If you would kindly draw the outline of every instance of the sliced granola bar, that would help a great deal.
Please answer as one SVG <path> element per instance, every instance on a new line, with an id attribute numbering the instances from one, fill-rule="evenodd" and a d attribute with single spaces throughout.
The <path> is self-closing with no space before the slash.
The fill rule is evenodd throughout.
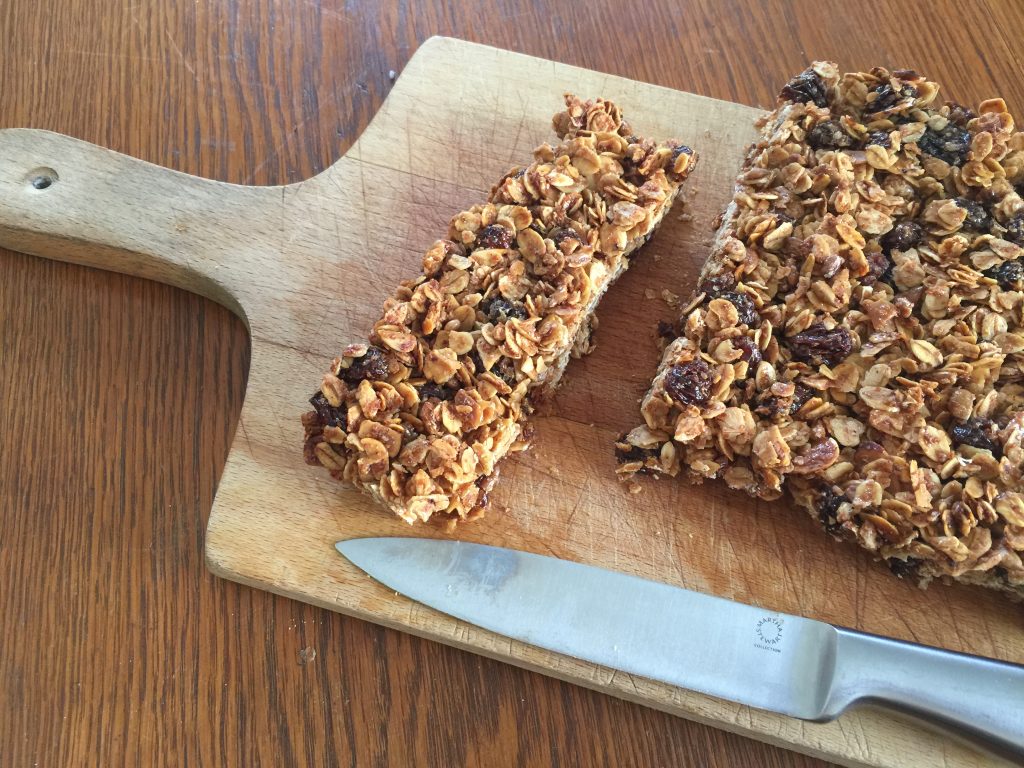
<path id="1" fill-rule="evenodd" d="M 761 140 L 751 148 L 692 301 L 672 328 L 659 371 L 641 406 L 645 422 L 617 444 L 621 474 L 654 473 L 721 479 L 731 487 L 770 500 L 784 489 L 834 536 L 853 541 L 888 562 L 894 573 L 924 583 L 941 576 L 1024 594 L 1024 188 L 1024 141 L 1001 99 L 983 101 L 976 111 L 939 100 L 939 87 L 914 72 L 877 70 L 840 76 L 832 63 L 816 63 L 784 87 L 778 108 L 764 119 Z"/>
<path id="2" fill-rule="evenodd" d="M 529 167 L 513 169 L 494 186 L 488 201 L 453 217 L 446 240 L 437 241 L 423 259 L 423 275 L 403 283 L 387 301 L 367 343 L 353 344 L 334 360 L 304 417 L 306 462 L 326 467 L 334 478 L 370 494 L 408 522 L 438 518 L 451 522 L 478 516 L 484 509 L 498 462 L 509 452 L 524 447 L 524 421 L 539 397 L 556 386 L 570 355 L 589 352 L 592 315 L 603 292 L 628 266 L 629 256 L 649 238 L 667 212 L 697 158 L 689 148 L 673 141 L 658 144 L 635 136 L 614 104 L 605 100 L 584 101 L 567 94 L 566 109 L 552 120 L 559 146 L 541 145 Z"/>

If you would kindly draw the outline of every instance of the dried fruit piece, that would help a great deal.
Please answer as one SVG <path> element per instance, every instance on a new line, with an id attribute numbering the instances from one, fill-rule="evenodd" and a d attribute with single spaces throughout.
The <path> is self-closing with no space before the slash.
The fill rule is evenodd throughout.
<path id="1" fill-rule="evenodd" d="M 476 246 L 482 248 L 490 248 L 507 249 L 511 247 L 514 240 L 514 235 L 504 226 L 497 224 L 492 224 L 479 231 L 476 235 Z"/>
<path id="2" fill-rule="evenodd" d="M 825 530 L 832 535 L 837 537 L 841 535 L 843 529 L 838 521 L 837 515 L 840 505 L 847 500 L 844 497 L 835 493 L 831 486 L 826 486 L 821 489 L 816 502 L 816 509 L 818 518 Z"/>
<path id="3" fill-rule="evenodd" d="M 386 379 L 389 374 L 388 356 L 386 352 L 379 347 L 370 345 L 362 356 L 353 358 L 351 365 L 347 368 L 341 368 L 338 373 L 339 377 L 350 383 L 357 383 L 365 379 L 378 380 Z"/>
<path id="4" fill-rule="evenodd" d="M 667 394 L 674 400 L 683 405 L 702 405 L 709 399 L 713 382 L 713 376 L 710 366 L 702 359 L 698 358 L 687 363 L 673 366 L 668 370 L 665 376 L 664 387 Z"/>
<path id="5" fill-rule="evenodd" d="M 1000 447 L 993 435 L 995 427 L 994 422 L 979 418 L 972 418 L 965 422 L 954 424 L 950 432 L 954 445 L 966 445 L 981 449 L 990 451 L 995 455 L 1000 454 Z"/>
<path id="6" fill-rule="evenodd" d="M 915 221 L 900 221 L 888 232 L 881 237 L 879 241 L 886 253 L 896 250 L 905 251 L 919 244 L 924 236 L 924 229 Z"/>
<path id="7" fill-rule="evenodd" d="M 1006 290 L 1020 290 L 1024 284 L 1024 264 L 1019 259 L 1002 263 L 996 266 L 983 271 L 985 276 L 997 281 L 1000 287 Z"/>
<path id="8" fill-rule="evenodd" d="M 720 294 L 718 297 L 729 301 L 736 307 L 739 323 L 746 325 L 753 328 L 759 325 L 759 315 L 756 307 L 752 299 L 745 293 L 741 293 L 728 291 Z"/>
<path id="9" fill-rule="evenodd" d="M 522 320 L 528 318 L 528 312 L 525 306 L 520 303 L 511 301 L 499 296 L 492 299 L 481 307 L 490 321 L 496 323 L 500 322 L 503 323 L 510 319 L 515 319 Z"/>
<path id="10" fill-rule="evenodd" d="M 987 232 L 991 224 L 991 219 L 984 206 L 979 203 L 964 197 L 957 197 L 954 201 L 958 207 L 965 209 L 967 211 L 967 215 L 963 223 L 964 227 L 976 230 L 982 232 Z"/>
<path id="11" fill-rule="evenodd" d="M 828 330 L 823 324 L 816 324 L 804 331 L 787 338 L 786 343 L 794 359 L 817 366 L 824 364 L 833 367 L 849 356 L 853 348 L 851 336 L 847 330 L 840 327 Z"/>
<path id="12" fill-rule="evenodd" d="M 854 142 L 852 137 L 844 131 L 841 124 L 834 120 L 828 120 L 815 124 L 807 134 L 807 141 L 810 146 L 816 149 L 827 149 L 848 148 L 852 146 Z"/>
<path id="13" fill-rule="evenodd" d="M 705 292 L 709 298 L 719 297 L 724 293 L 732 290 L 736 285 L 736 280 L 732 273 L 728 272 L 721 273 L 704 277 L 698 287 L 698 292 Z"/>
<path id="14" fill-rule="evenodd" d="M 322 426 L 338 427 L 343 430 L 347 429 L 347 415 L 345 410 L 341 408 L 331 406 L 324 395 L 319 391 L 311 397 L 309 401 L 316 413 Z"/>
<path id="15" fill-rule="evenodd" d="M 808 69 L 788 82 L 781 91 L 780 98 L 799 103 L 811 102 L 820 107 L 828 107 L 827 94 L 827 89 L 821 77 L 812 70 Z"/>
<path id="16" fill-rule="evenodd" d="M 456 390 L 448 387 L 438 385 L 429 381 L 418 387 L 419 397 L 421 401 L 425 401 L 429 399 L 436 399 L 440 401 L 447 401 L 454 397 Z"/>
<path id="17" fill-rule="evenodd" d="M 868 135 L 865 141 L 865 146 L 877 145 L 887 149 L 891 148 L 892 144 L 891 138 L 889 132 L 885 131 L 871 131 Z"/>
<path id="18" fill-rule="evenodd" d="M 965 163 L 970 147 L 971 137 L 970 132 L 950 121 L 942 130 L 936 130 L 929 127 L 919 139 L 917 145 L 923 152 L 938 158 L 951 165 L 960 166 Z"/>
<path id="19" fill-rule="evenodd" d="M 903 102 L 914 99 L 919 95 L 915 87 L 906 83 L 895 90 L 890 82 L 886 82 L 879 85 L 869 93 L 868 101 L 865 107 L 865 115 L 872 115 L 892 109 Z"/>
<path id="20" fill-rule="evenodd" d="M 890 558 L 887 562 L 890 569 L 893 574 L 902 580 L 917 581 L 919 574 L 919 566 L 921 561 L 912 557 L 904 558 Z"/>
<path id="21" fill-rule="evenodd" d="M 1018 213 L 1009 220 L 1006 225 L 1006 232 L 1004 238 L 1019 245 L 1024 245 L 1024 213 Z"/>
<path id="22" fill-rule="evenodd" d="M 741 336 L 732 340 L 733 346 L 741 351 L 741 360 L 748 362 L 748 371 L 753 372 L 762 360 L 762 355 L 757 345 L 749 337 Z"/>

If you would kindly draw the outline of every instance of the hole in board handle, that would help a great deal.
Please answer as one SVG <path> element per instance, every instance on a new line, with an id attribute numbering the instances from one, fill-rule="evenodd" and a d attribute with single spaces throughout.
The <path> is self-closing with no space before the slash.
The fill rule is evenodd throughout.
<path id="1" fill-rule="evenodd" d="M 44 167 L 40 167 L 29 172 L 26 176 L 27 183 L 33 190 L 40 191 L 46 190 L 53 186 L 59 179 L 57 172 L 51 168 Z"/>

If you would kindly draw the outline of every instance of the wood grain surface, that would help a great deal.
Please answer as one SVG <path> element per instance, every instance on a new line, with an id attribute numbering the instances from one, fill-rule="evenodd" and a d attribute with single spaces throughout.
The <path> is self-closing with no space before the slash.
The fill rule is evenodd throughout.
<path id="1" fill-rule="evenodd" d="M 246 329 L 225 310 L 193 296 L 151 283 L 5 253 L 0 260 L 2 504 L 0 619 L 0 754 L 8 765 L 180 764 L 467 765 L 811 765 L 813 761 L 439 646 L 216 580 L 201 568 L 202 531 L 240 406 L 247 365 Z M 824 4 L 646 6 L 644 14 L 610 4 L 563 9 L 538 5 L 467 9 L 456 18 L 438 4 L 382 8 L 357 4 L 222 3 L 214 9 L 160 2 L 104 5 L 10 0 L 0 12 L 7 47 L 0 61 L 0 125 L 56 129 L 173 168 L 234 182 L 271 183 L 303 179 L 330 164 L 355 139 L 418 43 L 433 33 L 447 33 L 753 105 L 768 105 L 779 82 L 811 56 L 829 56 L 852 68 L 880 62 L 913 66 L 944 82 L 950 95 L 968 101 L 1001 92 L 1017 113 L 1023 101 L 1008 31 L 1021 23 L 1015 5 L 877 4 L 870 18 Z"/>

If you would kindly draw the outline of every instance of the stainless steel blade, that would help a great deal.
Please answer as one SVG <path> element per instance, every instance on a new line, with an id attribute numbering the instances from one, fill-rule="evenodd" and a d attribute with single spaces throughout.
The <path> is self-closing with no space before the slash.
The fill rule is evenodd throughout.
<path id="1" fill-rule="evenodd" d="M 545 556 L 470 543 L 412 538 L 368 538 L 343 541 L 336 545 L 341 554 L 381 583 L 419 602 L 488 630 L 563 654 L 735 702 L 804 719 L 819 719 L 824 711 L 835 667 L 837 631 L 828 624 L 765 610 L 636 577 Z"/>

